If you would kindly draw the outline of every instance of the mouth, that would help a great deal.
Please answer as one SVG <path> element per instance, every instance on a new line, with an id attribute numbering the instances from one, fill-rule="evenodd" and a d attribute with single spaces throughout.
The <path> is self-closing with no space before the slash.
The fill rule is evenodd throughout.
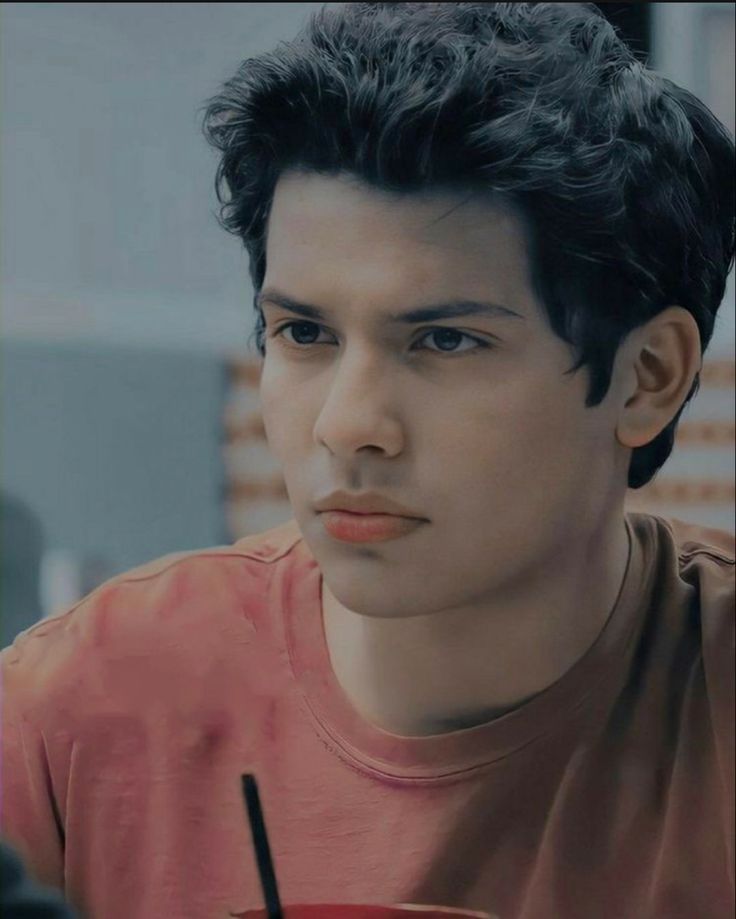
<path id="1" fill-rule="evenodd" d="M 355 512 L 342 509 L 321 511 L 319 515 L 325 530 L 330 536 L 342 542 L 357 543 L 367 543 L 398 539 L 411 533 L 426 521 L 418 518 L 386 513 Z"/>

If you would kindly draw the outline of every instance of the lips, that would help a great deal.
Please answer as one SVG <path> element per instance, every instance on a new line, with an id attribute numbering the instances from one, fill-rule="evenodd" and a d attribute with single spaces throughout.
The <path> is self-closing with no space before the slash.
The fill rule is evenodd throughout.
<path id="1" fill-rule="evenodd" d="M 357 513 L 340 510 L 329 510 L 321 513 L 320 516 L 325 529 L 330 536 L 343 542 L 356 543 L 370 543 L 395 539 L 409 534 L 424 522 L 420 519 L 390 514 L 379 514 Z"/>
<path id="2" fill-rule="evenodd" d="M 315 502 L 315 510 L 319 512 L 330 511 L 337 511 L 355 514 L 365 514 L 388 515 L 418 519 L 423 520 L 422 515 L 388 497 L 374 493 L 356 493 L 337 491 Z"/>

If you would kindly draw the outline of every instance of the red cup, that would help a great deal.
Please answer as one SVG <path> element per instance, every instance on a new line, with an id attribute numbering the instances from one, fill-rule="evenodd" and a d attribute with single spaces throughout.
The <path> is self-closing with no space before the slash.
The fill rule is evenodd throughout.
<path id="1" fill-rule="evenodd" d="M 331 904 L 301 904 L 282 906 L 283 919 L 421 919 L 486 919 L 495 919 L 492 915 L 486 912 L 430 905 L 406 904 L 399 904 L 391 906 L 350 904 Z M 263 907 L 238 913 L 230 913 L 231 917 L 239 919 L 268 919 L 267 909 Z"/>

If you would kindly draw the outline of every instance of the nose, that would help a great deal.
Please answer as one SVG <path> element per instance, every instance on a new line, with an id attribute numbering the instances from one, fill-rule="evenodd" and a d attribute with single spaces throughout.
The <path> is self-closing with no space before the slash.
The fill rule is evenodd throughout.
<path id="1" fill-rule="evenodd" d="M 377 450 L 389 457 L 399 455 L 404 447 L 404 429 L 397 412 L 395 383 L 378 360 L 353 354 L 348 356 L 347 351 L 340 361 L 336 362 L 326 395 L 313 429 L 314 442 L 325 446 L 337 457 L 348 458 L 361 449 Z"/>

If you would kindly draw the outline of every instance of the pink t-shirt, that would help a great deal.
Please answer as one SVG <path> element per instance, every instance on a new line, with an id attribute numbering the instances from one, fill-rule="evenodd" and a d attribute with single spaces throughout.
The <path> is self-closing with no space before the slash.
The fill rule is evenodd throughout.
<path id="1" fill-rule="evenodd" d="M 168 556 L 110 580 L 62 615 L 34 626 L 3 651 L 3 832 L 40 880 L 61 887 L 82 916 L 92 919 L 216 919 L 263 904 L 239 777 L 247 771 L 257 776 L 282 902 L 420 902 L 487 910 L 508 919 L 732 919 L 734 906 L 734 565 L 731 535 L 644 514 L 627 515 L 632 551 L 618 602 L 599 638 L 585 656 L 554 685 L 510 713 L 474 728 L 426 737 L 395 736 L 360 718 L 332 672 L 322 626 L 319 570 L 294 521 L 228 546 Z"/>

